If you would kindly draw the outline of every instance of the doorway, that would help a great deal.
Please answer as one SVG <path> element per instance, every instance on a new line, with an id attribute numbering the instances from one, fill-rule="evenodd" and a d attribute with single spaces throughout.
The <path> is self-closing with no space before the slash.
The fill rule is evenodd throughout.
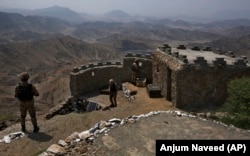
<path id="1" fill-rule="evenodd" d="M 166 77 L 167 89 L 166 100 L 171 101 L 172 100 L 171 95 L 172 81 L 172 71 L 168 66 L 167 69 L 167 79 Z"/>

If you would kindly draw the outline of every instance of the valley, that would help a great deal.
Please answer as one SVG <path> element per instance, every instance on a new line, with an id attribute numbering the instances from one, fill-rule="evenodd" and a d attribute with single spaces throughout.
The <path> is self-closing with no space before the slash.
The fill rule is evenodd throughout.
<path id="1" fill-rule="evenodd" d="M 55 143 L 76 131 L 81 131 L 89 128 L 99 121 L 114 118 L 124 118 L 128 116 L 141 114 L 159 110 L 179 110 L 173 107 L 170 102 L 162 98 L 154 99 L 149 98 L 145 88 L 140 88 L 135 101 L 130 102 L 125 99 L 123 93 L 119 90 L 118 97 L 119 102 L 117 108 L 106 111 L 98 111 L 91 113 L 71 113 L 67 115 L 57 116 L 47 121 L 42 117 L 52 108 L 58 105 L 71 95 L 69 86 L 71 73 L 74 67 L 78 67 L 82 65 L 121 61 L 126 53 L 132 53 L 149 54 L 162 44 L 169 44 L 173 46 L 184 45 L 190 48 L 196 46 L 203 48 L 208 46 L 214 49 L 219 49 L 223 52 L 232 51 L 238 56 L 245 55 L 250 62 L 250 18 L 238 18 L 215 20 L 196 20 L 186 20 L 182 18 L 155 18 L 144 16 L 133 16 L 121 10 L 114 10 L 102 15 L 93 15 L 85 13 L 78 13 L 66 7 L 55 6 L 47 8 L 31 10 L 13 9 L 0 9 L 0 126 L 4 125 L 0 131 L 1 136 L 11 132 L 20 130 L 19 124 L 20 118 L 18 101 L 14 96 L 14 88 L 19 82 L 17 75 L 24 71 L 28 71 L 31 77 L 29 82 L 35 84 L 41 96 L 35 98 L 35 104 L 41 132 L 36 136 L 29 133 L 25 139 L 1 146 L 0 151 L 8 155 L 20 155 L 20 150 L 25 155 L 35 155 L 47 149 L 49 145 Z M 138 151 L 131 147 L 141 141 L 133 140 L 142 137 L 142 142 L 149 140 L 143 151 L 149 150 L 154 143 L 150 137 L 146 138 L 135 131 L 142 128 L 144 134 L 148 136 L 159 137 L 152 131 L 156 129 L 152 125 L 160 128 L 164 127 L 166 131 L 159 131 L 162 138 L 214 138 L 218 139 L 237 138 L 249 138 L 249 134 L 243 133 L 238 129 L 230 129 L 224 133 L 225 128 L 210 122 L 203 122 L 199 120 L 191 120 L 174 115 L 166 118 L 155 118 L 156 122 L 147 125 L 152 119 L 148 118 L 146 124 L 139 123 L 139 128 L 128 125 L 122 130 L 112 132 L 124 140 L 128 137 L 126 130 L 136 132 L 136 137 L 130 135 L 132 143 L 127 148 L 133 154 L 138 155 Z M 106 143 L 105 140 L 97 140 L 98 145 L 91 148 L 101 155 L 105 152 L 114 154 L 115 150 L 111 152 L 103 147 L 102 142 Z M 90 93 L 89 97 L 108 106 L 108 96 Z M 193 131 L 183 129 L 183 125 L 190 126 L 191 122 Z M 204 128 L 200 134 L 200 124 Z M 29 129 L 32 123 L 28 122 Z M 120 153 L 125 152 L 120 149 Z"/>
<path id="2" fill-rule="evenodd" d="M 30 15 L 26 16 L 18 13 L 10 13 L 0 12 L 0 66 L 4 68 L 0 68 L 0 89 L 1 115 L 5 111 L 4 107 L 7 103 L 13 107 L 9 107 L 10 114 L 16 114 L 11 118 L 18 118 L 16 111 L 18 107 L 13 96 L 13 92 L 14 87 L 19 81 L 16 75 L 25 70 L 31 73 L 31 77 L 30 82 L 35 84 L 42 95 L 37 99 L 38 107 L 40 107 L 41 114 L 47 111 L 53 106 L 63 101 L 66 97 L 70 96 L 69 83 L 69 75 L 73 67 L 91 63 L 114 61 L 121 61 L 123 56 L 128 52 L 137 53 L 150 53 L 158 46 L 164 43 L 168 43 L 175 46 L 182 44 L 189 46 L 198 45 L 202 47 L 209 46 L 226 50 L 232 50 L 238 55 L 244 55 L 250 58 L 249 45 L 249 35 L 246 34 L 250 31 L 250 20 L 241 20 L 223 21 L 211 23 L 200 23 L 188 22 L 179 20 L 175 21 L 166 19 L 156 20 L 148 19 L 137 21 L 134 19 L 128 22 L 115 21 L 116 16 L 112 17 L 114 21 L 84 21 L 81 23 L 74 23 L 60 18 L 37 15 Z"/>

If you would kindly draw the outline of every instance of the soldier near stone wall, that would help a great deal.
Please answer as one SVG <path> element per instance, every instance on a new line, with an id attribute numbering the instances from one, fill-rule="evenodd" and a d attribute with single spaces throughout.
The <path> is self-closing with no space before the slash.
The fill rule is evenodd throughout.
<path id="1" fill-rule="evenodd" d="M 27 132 L 26 130 L 25 121 L 27 113 L 27 111 L 28 111 L 31 118 L 31 121 L 33 125 L 33 132 L 35 133 L 39 131 L 39 127 L 37 125 L 36 111 L 34 105 L 34 96 L 39 96 L 39 93 L 34 85 L 28 83 L 29 75 L 26 71 L 18 75 L 21 81 L 15 88 L 15 97 L 19 99 L 20 103 L 21 124 L 21 129 L 23 132 Z"/>
<path id="2" fill-rule="evenodd" d="M 135 59 L 132 65 L 131 70 L 131 83 L 135 85 L 136 85 L 136 80 L 138 76 L 139 68 L 138 61 L 139 63 L 138 59 Z"/>
<path id="3" fill-rule="evenodd" d="M 110 107 L 117 107 L 117 99 L 116 101 L 117 97 L 118 90 L 116 82 L 112 79 L 110 79 L 109 82 L 109 92 L 110 96 L 109 94 L 110 102 L 111 102 Z"/>

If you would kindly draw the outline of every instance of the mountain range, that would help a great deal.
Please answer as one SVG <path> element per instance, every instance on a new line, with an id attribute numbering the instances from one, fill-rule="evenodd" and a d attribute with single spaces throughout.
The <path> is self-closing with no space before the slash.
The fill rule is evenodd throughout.
<path id="1" fill-rule="evenodd" d="M 200 44 L 219 40 L 223 41 L 224 39 L 234 41 L 240 38 L 244 40 L 250 32 L 250 20 L 246 19 L 239 19 L 219 21 L 207 23 L 190 22 L 182 20 L 158 19 L 148 19 L 144 21 L 132 21 L 128 22 L 110 21 L 84 21 L 79 24 L 70 22 L 62 18 L 73 18 L 73 16 L 80 18 L 80 15 L 67 8 L 55 6 L 49 8 L 34 10 L 31 12 L 41 15 L 24 15 L 17 13 L 12 13 L 0 12 L 0 43 L 2 51 L 12 51 L 10 47 L 16 47 L 18 44 L 21 45 L 18 49 L 22 50 L 21 46 L 30 44 L 33 46 L 48 41 L 57 42 L 59 38 L 70 38 L 79 42 L 84 42 L 81 44 L 99 44 L 102 48 L 111 49 L 115 51 L 125 52 L 139 50 L 151 50 L 163 43 L 171 43 L 175 45 L 186 43 Z M 128 18 L 130 15 L 119 10 L 114 10 L 104 15 L 110 18 Z M 54 51 L 54 47 L 50 50 L 43 50 L 46 51 Z M 104 58 L 107 59 L 115 59 L 113 58 Z M 39 47 L 40 49 L 44 49 L 43 47 Z M 72 53 L 76 53 L 73 49 Z M 7 54 L 6 52 L 1 54 Z M 65 45 L 60 45 L 60 47 Z"/>
<path id="2" fill-rule="evenodd" d="M 190 16 L 185 15 L 173 16 L 168 16 L 159 18 L 155 17 L 151 17 L 140 15 L 131 15 L 128 13 L 124 11 L 120 10 L 112 10 L 106 13 L 102 14 L 91 14 L 84 12 L 84 10 L 81 12 L 77 12 L 66 7 L 62 7 L 56 5 L 51 7 L 39 9 L 32 10 L 22 9 L 17 9 L 19 8 L 12 9 L 0 8 L 0 11 L 4 12 L 15 13 L 19 13 L 26 16 L 29 15 L 33 15 L 44 16 L 60 18 L 68 21 L 74 23 L 80 23 L 84 21 L 94 21 L 98 20 L 105 21 L 117 21 L 122 22 L 129 21 L 127 22 L 136 21 L 143 21 L 151 19 L 160 19 L 165 18 L 170 19 L 175 21 L 177 20 L 198 22 L 205 23 L 217 21 L 220 21 L 236 19 L 250 19 L 250 10 L 240 10 L 236 11 L 228 10 L 224 10 L 216 12 L 208 16 L 201 17 L 197 16 Z"/>
<path id="3" fill-rule="evenodd" d="M 17 13 L 8 13 L 0 12 L 0 44 L 6 43 L 44 39 L 49 38 L 55 35 L 70 35 L 86 41 L 92 41 L 113 36 L 128 36 L 127 38 L 135 37 L 141 40 L 145 40 L 144 34 L 146 35 L 148 40 L 168 42 L 170 40 L 190 40 L 190 32 L 193 40 L 202 39 L 217 39 L 221 36 L 229 36 L 231 31 L 239 37 L 248 32 L 250 24 L 250 20 L 246 19 L 241 19 L 213 22 L 204 24 L 204 23 L 189 22 L 181 20 L 177 20 L 175 21 L 167 19 L 139 21 L 125 22 L 95 21 L 87 21 L 80 24 L 73 24 L 60 18 L 34 15 L 25 16 Z M 128 15 L 120 13 L 127 18 Z"/>
<path id="4" fill-rule="evenodd" d="M 62 19 L 71 23 L 78 24 L 82 22 L 88 21 L 99 20 L 104 21 L 102 20 L 109 21 L 122 21 L 127 20 L 129 21 L 138 20 L 136 19 L 125 12 L 120 10 L 113 10 L 102 15 L 92 15 L 82 12 L 84 13 L 79 13 L 72 10 L 66 7 L 54 6 L 46 8 L 33 10 L 15 9 L 0 9 L 0 11 L 10 13 L 17 13 L 21 14 L 25 16 L 44 16 L 49 17 L 58 18 Z"/>
<path id="5" fill-rule="evenodd" d="M 69 9 L 56 6 L 55 7 L 23 12 L 24 13 L 4 12 L 0 12 L 0 65 L 4 68 L 0 68 L 0 102 L 6 98 L 13 99 L 13 88 L 18 81 L 17 74 L 25 70 L 31 72 L 31 82 L 38 84 L 41 95 L 39 98 L 40 102 L 51 104 L 58 103 L 63 100 L 69 95 L 69 75 L 73 67 L 92 63 L 112 61 L 121 61 L 124 54 L 129 52 L 136 53 L 151 53 L 157 46 L 167 43 L 173 46 L 177 46 L 181 44 L 205 46 L 209 46 L 222 49 L 223 51 L 230 50 L 234 51 L 236 55 L 244 55 L 250 57 L 249 47 L 250 19 L 235 19 L 216 21 L 207 23 L 193 22 L 183 20 L 159 19 L 155 19 L 143 17 L 135 17 L 119 10 L 115 10 L 101 16 L 94 16 L 83 13 L 83 14 L 76 13 Z"/>
<path id="6" fill-rule="evenodd" d="M 232 51 L 237 55 L 246 55 L 249 61 L 250 55 L 250 21 L 247 15 L 245 18 L 226 19 L 225 16 L 220 21 L 199 22 L 203 20 L 193 20 L 193 17 L 185 18 L 165 18 L 159 19 L 140 16 L 132 16 L 125 12 L 120 10 L 114 10 L 102 15 L 92 15 L 85 13 L 78 13 L 64 7 L 54 6 L 48 8 L 33 10 L 26 10 L 18 9 L 12 10 L 0 9 L 0 105 L 0 123 L 5 123 L 10 124 L 14 121 L 19 121 L 14 119 L 19 119 L 19 108 L 14 97 L 14 89 L 19 80 L 17 76 L 20 72 L 28 71 L 31 77 L 29 81 L 35 85 L 39 90 L 40 96 L 36 98 L 36 104 L 38 119 L 53 107 L 59 106 L 66 98 L 70 97 L 70 74 L 73 68 L 92 63 L 112 61 L 110 62 L 122 61 L 125 53 L 150 53 L 161 44 L 170 44 L 173 48 L 179 45 L 196 46 L 205 47 L 209 46 L 213 49 L 218 48 L 224 51 Z M 113 110 L 90 115 L 71 113 L 70 116 L 55 118 L 45 122 L 41 128 L 42 132 L 37 135 L 32 135 L 28 134 L 28 138 L 24 138 L 22 142 L 15 143 L 11 146 L 3 146 L 4 152 L 9 151 L 14 151 L 14 155 L 21 152 L 34 152 L 34 148 L 39 149 L 39 152 L 45 148 L 44 144 L 48 144 L 55 140 L 65 138 L 65 136 L 58 138 L 58 134 L 60 136 L 70 134 L 74 131 L 82 130 L 82 127 L 88 127 L 93 124 L 94 118 L 103 119 L 107 117 L 104 114 L 114 117 L 114 111 L 117 115 L 124 116 L 124 109 L 131 116 L 131 110 L 137 113 L 143 110 L 156 109 L 152 102 L 155 99 L 150 99 L 150 103 L 146 108 L 144 104 L 148 97 L 140 96 L 143 102 L 135 100 L 136 103 L 119 103 L 119 106 Z M 165 103 L 160 106 L 158 100 L 153 103 L 160 108 L 166 107 Z M 107 100 L 106 96 L 103 97 L 100 101 Z M 50 137 L 54 140 L 45 140 Z M 22 143 L 28 143 L 29 146 Z M 17 144 L 19 148 L 15 148 Z"/>

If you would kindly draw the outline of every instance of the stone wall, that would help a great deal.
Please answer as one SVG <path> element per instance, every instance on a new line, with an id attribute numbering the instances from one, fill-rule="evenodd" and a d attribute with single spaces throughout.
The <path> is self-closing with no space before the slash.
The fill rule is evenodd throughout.
<path id="1" fill-rule="evenodd" d="M 176 72 L 180 71 L 182 67 L 180 62 L 177 60 L 162 52 L 158 51 L 159 52 L 154 52 L 152 56 L 153 66 L 153 85 L 159 86 L 161 90 L 162 94 L 166 99 L 175 103 L 176 97 L 177 92 L 176 87 L 177 86 L 175 78 Z"/>
<path id="2" fill-rule="evenodd" d="M 229 65 L 223 58 L 216 58 L 210 65 L 204 57 L 197 57 L 192 63 L 188 63 L 187 57 L 181 56 L 176 52 L 167 51 L 160 49 L 158 49 L 152 53 L 153 75 L 153 85 L 159 86 L 161 89 L 162 95 L 168 100 L 172 102 L 173 106 L 184 109 L 191 109 L 195 110 L 203 108 L 209 108 L 213 109 L 219 106 L 225 102 L 227 95 L 227 85 L 229 81 L 233 79 L 238 78 L 245 76 L 250 76 L 250 68 L 246 61 L 242 59 L 235 59 L 234 63 Z"/>
<path id="3" fill-rule="evenodd" d="M 176 75 L 176 81 L 177 87 L 176 91 L 178 95 L 176 102 L 176 107 L 192 108 L 190 107 L 199 108 L 203 107 L 208 108 L 215 108 L 222 105 L 225 101 L 227 97 L 227 85 L 229 81 L 236 78 L 240 78 L 244 76 L 250 76 L 250 68 L 239 68 L 230 66 L 226 66 L 221 68 L 213 67 L 208 68 L 204 69 L 196 69 L 192 67 L 187 68 L 183 70 Z"/>
<path id="4" fill-rule="evenodd" d="M 71 95 L 73 96 L 77 95 L 78 96 L 83 95 L 90 92 L 107 88 L 109 79 L 113 79 L 117 82 L 120 87 L 123 82 L 130 82 L 131 74 L 131 66 L 135 58 L 139 59 L 140 65 L 141 65 L 139 71 L 139 77 L 145 78 L 147 79 L 147 83 L 151 83 L 152 81 L 152 62 L 151 55 L 147 54 L 145 55 L 137 54 L 133 54 L 127 53 L 123 59 L 123 63 L 119 62 L 112 63 L 112 62 L 93 64 L 84 65 L 80 67 L 75 67 L 71 73 L 70 76 L 70 85 Z"/>
<path id="5" fill-rule="evenodd" d="M 194 60 L 190 60 L 187 56 L 182 55 L 177 52 L 172 51 L 170 46 L 166 47 L 164 44 L 165 49 L 161 47 L 156 49 L 151 55 L 132 54 L 130 53 L 125 55 L 123 62 L 117 62 L 113 63 L 111 62 L 85 65 L 79 67 L 75 67 L 71 73 L 70 78 L 70 88 L 72 96 L 80 96 L 90 92 L 107 88 L 109 79 L 114 79 L 120 87 L 123 82 L 130 82 L 131 76 L 131 65 L 135 59 L 139 59 L 140 68 L 139 75 L 140 78 L 146 78 L 146 84 L 152 83 L 154 85 L 160 87 L 162 95 L 176 107 L 181 108 L 193 109 L 206 108 L 215 108 L 224 103 L 227 95 L 227 85 L 229 81 L 235 78 L 239 78 L 245 76 L 250 76 L 250 67 L 245 58 L 238 59 L 233 55 L 235 59 L 229 60 L 230 64 L 227 63 L 222 56 L 211 61 L 211 57 L 206 58 L 198 55 Z M 195 51 L 201 51 L 196 48 Z M 187 49 L 182 47 L 179 49 Z M 210 49 L 205 51 L 211 51 L 211 47 Z M 205 59 L 210 59 L 209 62 Z"/>

